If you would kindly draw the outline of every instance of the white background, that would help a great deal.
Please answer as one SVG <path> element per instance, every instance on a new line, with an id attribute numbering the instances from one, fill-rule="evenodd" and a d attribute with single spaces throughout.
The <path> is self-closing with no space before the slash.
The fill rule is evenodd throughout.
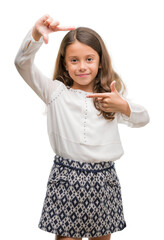
<path id="1" fill-rule="evenodd" d="M 37 228 L 45 195 L 48 176 L 53 160 L 54 154 L 50 146 L 47 134 L 45 108 L 44 104 L 27 85 L 17 72 L 14 65 L 14 58 L 23 39 L 38 18 L 47 13 L 61 22 L 61 25 L 82 26 L 91 27 L 101 35 L 105 42 L 111 56 L 114 69 L 119 73 L 127 86 L 130 99 L 145 106 L 150 114 L 150 123 L 142 129 L 131 129 L 125 126 L 120 126 L 120 132 L 125 152 L 124 156 L 116 162 L 117 172 L 121 182 L 125 216 L 127 224 L 127 228 L 121 232 L 115 233 L 111 236 L 113 240 L 163 239 L 163 228 L 164 202 L 163 185 L 164 181 L 163 168 L 164 164 L 163 143 L 163 123 L 164 117 L 163 110 L 164 52 L 164 15 L 163 0 L 114 0 L 104 1 L 87 0 L 43 1 L 39 0 L 31 1 L 16 0 L 12 1 L 6 0 L 0 7 L 1 36 L 0 41 L 0 56 L 1 62 L 0 67 L 1 85 L 0 104 L 1 119 L 0 129 L 1 145 L 0 155 L 0 238 L 4 240 L 12 239 L 23 240 L 47 240 L 54 239 L 54 235 L 40 230 Z M 48 45 L 43 45 L 36 57 L 36 63 L 43 73 L 50 77 L 52 76 L 56 55 L 61 41 L 66 32 L 52 34 Z"/>

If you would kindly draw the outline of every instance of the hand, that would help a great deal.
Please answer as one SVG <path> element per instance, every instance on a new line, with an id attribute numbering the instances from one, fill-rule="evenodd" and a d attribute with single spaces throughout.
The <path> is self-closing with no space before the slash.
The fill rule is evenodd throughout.
<path id="1" fill-rule="evenodd" d="M 54 21 L 53 18 L 48 15 L 44 15 L 43 17 L 38 20 L 35 24 L 33 28 L 32 34 L 33 38 L 37 41 L 43 36 L 43 39 L 46 44 L 48 43 L 48 34 L 53 33 L 51 32 L 62 31 L 66 31 L 73 30 L 76 28 L 74 27 L 62 27 L 58 25 L 61 24 L 57 21 Z"/>
<path id="2" fill-rule="evenodd" d="M 100 109 L 104 111 L 105 112 L 119 112 L 124 114 L 129 117 L 131 112 L 129 106 L 129 105 L 126 100 L 123 99 L 118 92 L 115 87 L 115 81 L 113 81 L 110 86 L 111 90 L 111 92 L 109 93 L 99 93 L 91 94 L 87 95 L 87 98 L 97 98 Z"/>

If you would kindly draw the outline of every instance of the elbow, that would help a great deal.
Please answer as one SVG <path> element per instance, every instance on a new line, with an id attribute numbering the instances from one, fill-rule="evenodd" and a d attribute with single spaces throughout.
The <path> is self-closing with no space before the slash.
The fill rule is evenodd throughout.
<path id="1" fill-rule="evenodd" d="M 146 111 L 147 115 L 146 113 L 146 118 L 145 125 L 146 125 L 150 122 L 150 118 L 148 113 Z"/>
<path id="2" fill-rule="evenodd" d="M 17 69 L 18 69 L 18 68 L 20 64 L 18 57 L 16 56 L 14 60 L 14 64 Z"/>
<path id="3" fill-rule="evenodd" d="M 27 64 L 27 60 L 25 60 L 25 58 L 21 56 L 21 57 L 18 55 L 17 55 L 14 60 L 15 67 L 16 67 L 18 71 L 22 69 L 24 69 L 25 66 L 29 64 Z"/>
<path id="4" fill-rule="evenodd" d="M 150 119 L 148 113 L 147 113 L 143 121 L 143 122 L 140 123 L 139 126 L 136 127 L 143 127 L 147 125 L 150 121 Z"/>
<path id="5" fill-rule="evenodd" d="M 148 112 L 146 110 L 144 116 L 143 120 L 144 120 L 142 125 L 144 126 L 148 124 L 150 122 L 150 118 Z"/>
<path id="6" fill-rule="evenodd" d="M 150 118 L 148 113 L 146 110 L 144 114 L 142 117 L 143 118 L 136 119 L 136 118 L 135 116 L 133 120 L 132 121 L 133 116 L 132 115 L 131 122 L 130 124 L 129 122 L 129 126 L 133 128 L 138 128 L 143 127 L 149 123 L 150 122 Z"/>
<path id="7" fill-rule="evenodd" d="M 24 71 L 25 67 L 25 65 L 22 57 L 21 59 L 19 56 L 16 56 L 14 60 L 14 64 L 17 70 L 20 74 Z"/>
<path id="8" fill-rule="evenodd" d="M 147 119 L 147 120 L 141 123 L 137 126 L 136 127 L 138 128 L 146 126 L 150 121 L 150 119 Z"/>

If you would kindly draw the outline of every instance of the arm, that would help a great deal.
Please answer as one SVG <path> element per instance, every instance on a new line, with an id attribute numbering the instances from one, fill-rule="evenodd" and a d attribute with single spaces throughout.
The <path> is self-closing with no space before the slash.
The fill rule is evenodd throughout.
<path id="1" fill-rule="evenodd" d="M 49 34 L 56 31 L 67 31 L 75 28 L 67 27 L 59 27 L 59 22 L 55 22 L 49 15 L 45 15 L 36 22 L 32 30 L 29 31 L 29 32 L 22 43 L 20 48 L 15 59 L 15 64 L 18 71 L 22 77 L 26 82 L 35 92 L 45 103 L 47 103 L 49 99 L 49 97 L 52 91 L 56 89 L 57 85 L 57 82 L 50 79 L 44 76 L 37 68 L 34 63 L 34 60 L 36 52 L 38 51 L 41 46 L 43 42 L 48 43 L 48 34 Z"/>
<path id="2" fill-rule="evenodd" d="M 135 127 L 135 128 L 144 126 L 145 125 L 149 122 L 149 117 L 148 113 L 145 108 L 140 105 L 136 104 L 135 104 L 124 98 L 120 96 L 115 87 L 115 82 L 113 81 L 110 86 L 111 88 L 111 93 L 99 93 L 87 95 L 87 97 L 91 97 L 92 98 L 97 97 L 99 102 L 99 105 L 102 110 L 106 112 L 113 112 L 117 113 L 116 115 L 118 123 L 123 123 L 129 126 L 130 127 Z"/>
<path id="3" fill-rule="evenodd" d="M 30 30 L 23 41 L 15 59 L 15 65 L 19 73 L 25 81 L 34 91 L 46 104 L 48 100 L 49 90 L 50 88 L 51 90 L 51 85 L 53 85 L 53 81 L 44 76 L 37 68 L 34 63 L 34 60 L 36 52 L 38 51 L 41 46 L 43 42 L 43 38 L 38 42 L 35 41 L 32 36 L 32 30 Z"/>
<path id="4" fill-rule="evenodd" d="M 123 114 L 119 113 L 118 112 L 117 117 L 118 123 L 122 123 L 127 125 L 128 126 L 133 128 L 137 128 L 142 127 L 149 123 L 150 120 L 149 115 L 146 109 L 142 106 L 138 104 L 133 103 L 130 101 L 126 99 L 127 102 L 129 106 L 130 110 L 130 116 L 127 116 Z"/>

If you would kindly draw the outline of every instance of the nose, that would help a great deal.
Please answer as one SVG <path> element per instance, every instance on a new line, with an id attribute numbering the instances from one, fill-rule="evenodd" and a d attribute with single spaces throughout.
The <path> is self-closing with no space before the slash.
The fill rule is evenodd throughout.
<path id="1" fill-rule="evenodd" d="M 79 64 L 79 71 L 85 71 L 86 69 L 86 65 L 84 61 L 80 61 Z"/>

